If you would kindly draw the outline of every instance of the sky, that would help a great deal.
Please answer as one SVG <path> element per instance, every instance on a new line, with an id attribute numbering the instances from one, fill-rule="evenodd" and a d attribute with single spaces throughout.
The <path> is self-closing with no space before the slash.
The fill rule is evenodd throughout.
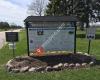
<path id="1" fill-rule="evenodd" d="M 28 9 L 28 5 L 31 4 L 32 1 L 36 1 L 34 0 L 0 0 L 0 21 L 5 21 L 11 24 L 15 24 L 14 23 L 18 25 L 24 26 L 24 22 L 23 22 L 26 17 L 30 15 L 27 13 Z"/>

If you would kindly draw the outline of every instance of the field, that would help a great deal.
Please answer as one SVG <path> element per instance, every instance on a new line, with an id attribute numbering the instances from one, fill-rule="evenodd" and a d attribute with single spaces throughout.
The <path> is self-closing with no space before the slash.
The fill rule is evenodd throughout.
<path id="1" fill-rule="evenodd" d="M 100 67 L 97 66 L 95 67 L 85 69 L 71 70 L 66 70 L 58 72 L 54 72 L 40 73 L 20 73 L 14 74 L 16 73 L 10 73 L 5 70 L 5 66 L 6 62 L 12 58 L 12 50 L 10 50 L 8 49 L 8 45 L 7 45 L 3 47 L 4 48 L 0 50 L 0 80 L 83 80 L 81 79 L 88 80 L 100 80 Z M 27 34 L 23 31 L 21 32 L 20 33 L 20 40 L 17 44 L 16 51 L 16 56 L 27 55 L 26 38 L 25 34 Z M 87 52 L 88 42 L 88 40 L 83 37 L 85 37 L 84 32 L 78 31 L 77 34 L 77 51 L 86 52 Z M 91 55 L 93 55 L 98 59 L 100 59 L 100 37 L 99 39 L 100 34 L 100 30 L 97 30 L 96 36 L 96 40 L 93 40 L 91 44 Z"/>
<path id="2" fill-rule="evenodd" d="M 4 30 L 0 29 L 0 32 Z"/>
<path id="3" fill-rule="evenodd" d="M 2 31 L 7 31 L 4 29 L 0 29 L 0 33 Z"/>

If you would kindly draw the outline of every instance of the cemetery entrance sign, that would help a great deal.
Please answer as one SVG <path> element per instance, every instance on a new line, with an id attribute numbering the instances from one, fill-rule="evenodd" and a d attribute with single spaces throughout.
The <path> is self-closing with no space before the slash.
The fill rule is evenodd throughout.
<path id="1" fill-rule="evenodd" d="M 46 51 L 72 51 L 76 52 L 76 21 L 77 21 L 76 17 L 66 16 L 57 16 L 59 17 L 55 16 L 30 16 L 26 18 L 25 21 L 27 32 L 27 39 L 28 51 L 28 55 L 36 49 L 40 47 L 44 49 Z"/>

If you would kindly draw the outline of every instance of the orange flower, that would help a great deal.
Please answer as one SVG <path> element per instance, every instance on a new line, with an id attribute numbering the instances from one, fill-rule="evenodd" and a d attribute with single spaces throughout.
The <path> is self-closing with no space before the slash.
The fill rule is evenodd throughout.
<path id="1" fill-rule="evenodd" d="M 43 56 L 45 51 L 44 50 L 42 47 L 40 47 L 35 50 L 35 54 L 38 56 Z"/>

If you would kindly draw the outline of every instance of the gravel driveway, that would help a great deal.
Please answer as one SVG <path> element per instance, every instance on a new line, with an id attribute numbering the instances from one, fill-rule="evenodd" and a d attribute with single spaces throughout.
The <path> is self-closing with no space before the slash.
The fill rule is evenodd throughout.
<path id="1" fill-rule="evenodd" d="M 6 43 L 5 36 L 5 32 L 12 32 L 10 31 L 4 31 L 0 32 L 0 50 Z M 20 29 L 16 30 L 12 31 L 14 32 L 20 32 Z"/>

